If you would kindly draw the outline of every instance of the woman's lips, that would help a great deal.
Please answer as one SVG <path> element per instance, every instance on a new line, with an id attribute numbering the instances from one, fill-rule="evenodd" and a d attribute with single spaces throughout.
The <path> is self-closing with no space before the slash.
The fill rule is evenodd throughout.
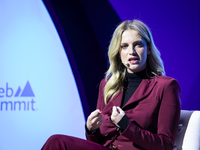
<path id="1" fill-rule="evenodd" d="M 139 62 L 139 58 L 129 58 L 128 61 L 130 64 L 138 64 Z"/>

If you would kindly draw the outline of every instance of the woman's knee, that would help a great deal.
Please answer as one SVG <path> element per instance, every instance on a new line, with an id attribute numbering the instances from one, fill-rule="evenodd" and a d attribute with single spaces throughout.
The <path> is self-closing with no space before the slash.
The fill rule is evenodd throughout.
<path id="1" fill-rule="evenodd" d="M 52 143 L 60 141 L 66 136 L 64 135 L 57 134 L 50 136 L 48 140 L 46 141 L 54 142 Z"/>
<path id="2" fill-rule="evenodd" d="M 63 144 L 62 140 L 63 142 L 64 137 L 67 137 L 65 135 L 61 135 L 58 134 L 50 136 L 46 142 L 43 146 L 42 150 L 53 150 L 60 149 L 61 146 L 62 148 L 62 142 Z"/>

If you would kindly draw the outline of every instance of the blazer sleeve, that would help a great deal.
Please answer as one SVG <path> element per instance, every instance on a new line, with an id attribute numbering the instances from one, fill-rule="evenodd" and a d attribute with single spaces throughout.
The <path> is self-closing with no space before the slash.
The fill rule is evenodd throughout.
<path id="1" fill-rule="evenodd" d="M 142 129 L 133 122 L 130 122 L 128 126 L 121 134 L 129 139 L 134 143 L 142 147 L 147 150 L 172 150 L 176 135 L 179 121 L 180 113 L 180 96 L 181 90 L 180 92 L 180 87 L 177 81 L 173 79 L 171 79 L 164 85 L 161 94 L 162 95 L 159 112 L 158 113 L 157 132 L 158 133 L 154 134 L 146 130 Z"/>
<path id="2" fill-rule="evenodd" d="M 88 134 L 88 132 L 85 132 L 86 136 L 86 139 L 97 143 L 101 144 L 104 138 L 104 136 L 100 133 L 100 129 L 97 129 L 95 133 L 93 134 Z M 102 105 L 106 105 L 104 103 L 104 98 L 103 91 L 105 84 L 105 79 L 103 79 L 100 84 L 99 89 L 97 104 L 97 109 L 98 109 L 102 110 Z"/>

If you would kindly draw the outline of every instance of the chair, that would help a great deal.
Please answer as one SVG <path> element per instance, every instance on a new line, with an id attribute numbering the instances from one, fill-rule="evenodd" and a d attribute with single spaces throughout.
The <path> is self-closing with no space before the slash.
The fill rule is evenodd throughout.
<path id="1" fill-rule="evenodd" d="M 195 111 L 181 110 L 180 120 L 179 122 L 178 131 L 176 136 L 176 140 L 175 141 L 173 150 L 200 150 L 200 111 Z"/>

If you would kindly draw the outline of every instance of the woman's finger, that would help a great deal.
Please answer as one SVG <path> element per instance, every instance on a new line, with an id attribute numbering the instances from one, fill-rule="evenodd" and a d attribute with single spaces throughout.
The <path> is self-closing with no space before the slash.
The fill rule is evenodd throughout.
<path id="1" fill-rule="evenodd" d="M 97 109 L 91 113 L 88 118 L 89 119 L 91 120 L 96 117 L 101 115 L 101 111 L 98 109 Z"/>
<path id="2" fill-rule="evenodd" d="M 117 107 L 119 114 L 120 114 L 124 115 L 125 113 L 119 106 Z"/>
<path id="3" fill-rule="evenodd" d="M 119 112 L 116 106 L 113 106 L 112 113 L 112 115 L 116 116 L 116 114 L 117 116 Z"/>

